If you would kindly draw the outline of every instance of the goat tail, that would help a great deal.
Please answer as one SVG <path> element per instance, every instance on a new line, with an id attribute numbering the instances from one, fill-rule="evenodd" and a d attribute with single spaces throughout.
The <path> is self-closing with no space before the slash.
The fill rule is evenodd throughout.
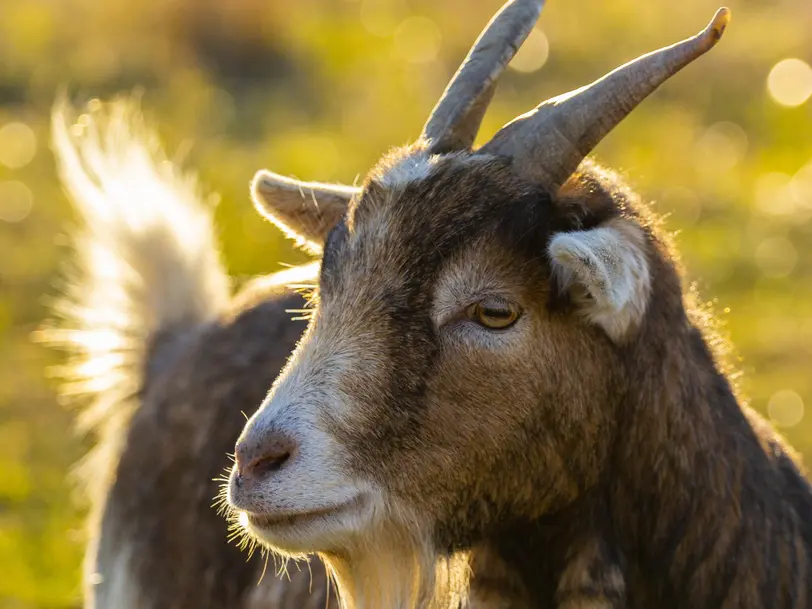
<path id="1" fill-rule="evenodd" d="M 95 436 L 94 447 L 77 470 L 92 503 L 101 497 L 115 467 L 147 371 L 160 363 L 160 344 L 216 318 L 228 304 L 230 290 L 228 277 L 220 260 L 212 219 L 212 209 L 200 199 L 194 178 L 180 173 L 164 156 L 153 133 L 147 129 L 135 101 L 124 98 L 105 104 L 91 102 L 89 114 L 82 114 L 74 125 L 75 110 L 63 101 L 56 103 L 52 117 L 52 142 L 60 178 L 78 217 L 78 225 L 72 232 L 73 259 L 64 276 L 63 295 L 52 304 L 54 323 L 40 332 L 37 338 L 53 347 L 69 351 L 68 363 L 55 371 L 62 381 L 61 394 L 66 398 L 81 397 L 78 428 Z"/>

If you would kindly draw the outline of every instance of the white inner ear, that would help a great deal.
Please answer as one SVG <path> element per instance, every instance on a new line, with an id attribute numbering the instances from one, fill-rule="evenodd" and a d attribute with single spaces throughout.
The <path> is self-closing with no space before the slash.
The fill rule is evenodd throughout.
<path id="1" fill-rule="evenodd" d="M 595 229 L 557 234 L 551 241 L 548 250 L 553 266 L 553 270 L 566 290 L 576 284 L 582 286 L 592 298 L 580 303 L 580 308 L 590 321 L 602 327 L 615 342 L 622 341 L 641 321 L 648 303 L 651 284 L 649 266 L 645 252 L 642 229 L 626 221 L 616 220 Z"/>

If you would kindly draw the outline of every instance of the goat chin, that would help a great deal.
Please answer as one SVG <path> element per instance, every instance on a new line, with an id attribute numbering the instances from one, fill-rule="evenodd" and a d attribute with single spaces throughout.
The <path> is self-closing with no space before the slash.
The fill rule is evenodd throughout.
<path id="1" fill-rule="evenodd" d="M 438 551 L 431 542 L 431 536 L 409 510 L 402 510 L 398 518 L 374 520 L 364 532 L 346 539 L 332 551 L 319 553 L 335 586 L 341 609 L 455 609 L 472 606 L 469 597 L 469 583 L 471 579 L 471 552 L 458 551 L 449 555 Z M 289 552 L 272 546 L 258 538 L 254 539 L 284 561 L 302 559 L 305 555 Z M 239 520 L 236 512 L 232 511 L 227 515 L 235 528 Z M 492 607 L 490 603 L 475 603 L 475 607 Z M 385 509 L 378 503 L 376 511 Z"/>
<path id="2" fill-rule="evenodd" d="M 467 605 L 470 574 L 469 554 L 465 551 L 446 556 L 438 553 L 424 541 L 428 536 L 419 537 L 408 535 L 381 532 L 371 537 L 370 542 L 363 547 L 351 548 L 344 554 L 321 555 L 337 584 L 342 609 L 375 609 L 383 607 L 398 609 L 456 609 Z"/>

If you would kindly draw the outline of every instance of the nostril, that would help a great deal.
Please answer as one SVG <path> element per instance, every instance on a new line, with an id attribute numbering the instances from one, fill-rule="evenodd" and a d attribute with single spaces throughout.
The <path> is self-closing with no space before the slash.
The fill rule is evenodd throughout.
<path id="1" fill-rule="evenodd" d="M 285 451 L 263 456 L 248 465 L 247 474 L 256 477 L 261 477 L 265 475 L 279 470 L 290 457 L 291 455 L 290 451 Z"/>
<path id="2" fill-rule="evenodd" d="M 248 479 L 257 479 L 276 472 L 283 467 L 295 452 L 297 447 L 296 443 L 288 437 L 277 433 L 272 433 L 259 438 L 249 438 L 245 441 L 240 441 L 237 446 L 236 455 L 237 467 L 239 475 Z"/>

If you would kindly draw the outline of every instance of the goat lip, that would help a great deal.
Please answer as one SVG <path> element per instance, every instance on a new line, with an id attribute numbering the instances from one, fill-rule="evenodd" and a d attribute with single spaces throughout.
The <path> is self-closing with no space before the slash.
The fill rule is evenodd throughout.
<path id="1" fill-rule="evenodd" d="M 327 518 L 353 511 L 361 506 L 364 498 L 360 495 L 346 502 L 322 507 L 310 510 L 284 513 L 262 513 L 244 512 L 246 520 L 251 527 L 261 530 L 270 530 L 281 527 L 287 527 L 320 519 Z"/>

